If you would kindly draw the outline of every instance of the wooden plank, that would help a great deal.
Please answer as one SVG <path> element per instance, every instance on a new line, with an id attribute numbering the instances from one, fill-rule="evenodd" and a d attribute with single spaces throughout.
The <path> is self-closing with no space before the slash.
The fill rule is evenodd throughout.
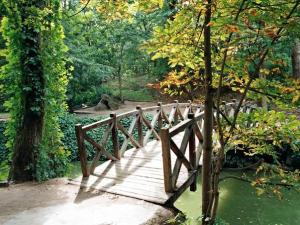
<path id="1" fill-rule="evenodd" d="M 136 116 L 138 114 L 138 110 L 134 110 L 127 112 L 117 115 L 116 117 L 118 121 L 122 120 L 123 118 L 127 118 L 131 116 Z"/>
<path id="2" fill-rule="evenodd" d="M 176 157 L 176 159 L 177 159 L 183 163 L 188 170 L 192 170 L 191 164 L 189 162 L 185 156 L 183 152 L 181 152 L 181 151 L 173 141 L 171 139 L 170 144 L 171 148 L 174 153 L 175 153 Z"/>
<path id="3" fill-rule="evenodd" d="M 157 132 L 154 130 L 155 124 L 156 124 L 158 119 L 160 116 L 160 112 L 157 112 L 155 116 L 153 118 L 150 125 L 151 125 L 151 129 L 148 129 L 144 138 L 144 145 L 146 145 L 151 135 L 154 131 Z"/>
<path id="4" fill-rule="evenodd" d="M 108 158 L 112 160 L 118 160 L 118 159 L 105 150 L 105 148 L 99 144 L 85 133 L 84 135 L 84 139 L 87 141 L 97 149 L 97 150 L 102 152 L 102 154 L 103 154 Z"/>
<path id="5" fill-rule="evenodd" d="M 196 172 L 195 172 L 193 173 L 192 173 L 188 179 L 182 184 L 180 184 L 180 187 L 176 189 L 176 190 L 172 196 L 165 202 L 165 205 L 172 206 L 173 204 L 180 196 L 192 183 L 193 182 L 194 182 L 196 176 Z"/>
<path id="6" fill-rule="evenodd" d="M 121 152 L 121 156 L 123 156 L 128 146 L 129 140 L 128 136 L 126 139 L 125 137 L 125 139 L 120 150 Z M 136 119 L 135 117 L 131 124 L 128 131 L 129 134 L 132 135 L 133 130 L 136 125 L 138 118 L 137 116 Z"/>
<path id="7" fill-rule="evenodd" d="M 160 140 L 160 136 L 158 134 L 155 130 L 153 126 L 151 124 L 144 116 L 145 115 L 142 115 L 142 119 L 144 123 L 148 128 L 150 130 L 152 130 L 153 134 L 157 140 Z"/>
<path id="8" fill-rule="evenodd" d="M 163 186 L 164 186 L 164 182 L 163 179 L 159 179 L 150 177 L 146 177 L 135 175 L 129 176 L 126 174 L 118 174 L 118 176 L 115 176 L 115 174 L 107 174 L 105 175 L 93 174 L 93 176 L 100 177 L 100 178 L 103 177 L 114 179 L 118 179 L 131 181 L 143 183 L 145 182 L 149 182 L 162 185 Z M 188 175 L 189 174 L 183 174 L 181 178 L 177 181 L 181 182 L 185 181 L 187 179 Z"/>
<path id="9" fill-rule="evenodd" d="M 93 173 L 95 168 L 97 165 L 102 154 L 106 154 L 101 150 L 98 150 L 96 153 L 96 154 L 91 164 L 90 168 L 90 172 L 91 174 Z M 103 137 L 100 143 L 100 146 L 104 146 L 106 143 L 108 139 L 110 133 L 113 127 L 112 125 L 113 124 L 109 125 L 104 133 Z"/>
<path id="10" fill-rule="evenodd" d="M 105 186 L 103 184 L 99 185 L 95 184 L 94 185 L 86 182 L 82 182 L 80 183 L 71 181 L 71 183 L 73 183 L 79 185 L 88 189 L 89 190 L 98 190 L 103 191 L 114 194 L 122 195 L 127 197 L 131 197 L 143 200 L 160 204 L 163 204 L 168 200 L 169 196 L 167 195 L 163 195 L 164 192 L 151 192 L 143 190 L 135 189 L 129 188 L 131 187 L 121 186 L 108 186 L 110 183 L 110 185 L 114 184 L 113 181 L 112 181 Z"/>
<path id="11" fill-rule="evenodd" d="M 170 136 L 172 137 L 184 131 L 185 129 L 193 124 L 193 121 L 188 119 L 189 120 L 185 120 L 179 123 L 175 126 L 170 129 Z"/>
<path id="12" fill-rule="evenodd" d="M 103 125 L 109 124 L 113 121 L 112 120 L 111 118 L 108 118 L 104 119 L 100 121 L 95 122 L 91 124 L 83 126 L 82 129 L 82 130 L 86 132 L 87 131 L 97 128 Z"/>
<path id="13" fill-rule="evenodd" d="M 128 138 L 131 142 L 136 148 L 140 148 L 142 146 L 133 138 L 132 131 L 131 132 L 131 133 L 126 130 L 118 121 L 117 123 L 117 128 L 126 136 L 126 140 L 128 140 Z"/>

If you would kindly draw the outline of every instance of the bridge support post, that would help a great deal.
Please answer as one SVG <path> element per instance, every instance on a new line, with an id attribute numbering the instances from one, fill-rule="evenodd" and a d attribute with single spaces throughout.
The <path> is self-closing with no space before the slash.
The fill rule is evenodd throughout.
<path id="1" fill-rule="evenodd" d="M 83 135 L 82 126 L 81 124 L 77 124 L 76 126 L 75 124 L 75 130 L 77 139 L 79 155 L 83 177 L 88 177 L 89 175 L 89 171 L 87 165 L 87 157 L 85 148 Z"/>
<path id="2" fill-rule="evenodd" d="M 170 144 L 170 139 L 169 128 L 162 128 L 161 131 L 161 137 L 162 149 L 163 167 L 164 179 L 164 183 L 165 191 L 168 192 L 173 192 L 174 190 L 174 188 L 172 186 L 172 172 L 171 163 Z"/>
<path id="3" fill-rule="evenodd" d="M 196 164 L 196 157 L 197 159 L 196 152 L 195 134 L 192 126 L 191 129 L 191 133 L 189 139 L 189 159 L 191 164 L 194 171 L 193 172 L 197 171 L 198 164 L 197 166 Z M 197 188 L 197 175 L 196 173 L 194 182 L 190 185 L 190 191 L 191 191 L 195 192 Z M 188 115 L 188 119 L 194 120 L 194 115 L 193 113 L 189 113 Z"/>
<path id="4" fill-rule="evenodd" d="M 119 144 L 118 135 L 117 122 L 116 113 L 111 113 L 110 116 L 111 117 L 113 121 L 112 136 L 113 149 L 114 155 L 117 159 L 120 159 L 121 158 L 120 153 Z"/>

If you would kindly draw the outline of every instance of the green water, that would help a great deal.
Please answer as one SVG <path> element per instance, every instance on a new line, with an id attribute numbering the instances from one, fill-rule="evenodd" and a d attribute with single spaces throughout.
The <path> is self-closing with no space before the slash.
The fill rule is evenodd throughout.
<path id="1" fill-rule="evenodd" d="M 270 195 L 257 196 L 253 187 L 248 183 L 239 180 L 227 179 L 221 183 L 221 188 L 220 203 L 218 212 L 218 216 L 231 225 L 247 225 L 251 224 L 260 225 L 300 225 L 300 193 L 296 191 L 283 189 L 283 200 L 279 200 L 276 196 Z M 197 192 L 193 192 L 187 191 L 176 201 L 175 206 L 186 214 L 188 218 L 191 218 L 192 222 L 191 224 L 200 224 L 196 219 L 200 216 L 201 208 L 201 188 L 200 179 L 199 179 Z"/>

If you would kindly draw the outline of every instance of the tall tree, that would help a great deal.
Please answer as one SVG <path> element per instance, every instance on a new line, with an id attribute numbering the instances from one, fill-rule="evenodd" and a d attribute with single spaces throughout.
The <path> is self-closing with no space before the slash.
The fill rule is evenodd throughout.
<path id="1" fill-rule="evenodd" d="M 209 205 L 211 201 L 211 168 L 212 146 L 212 142 L 213 120 L 213 98 L 212 75 L 211 38 L 211 29 L 210 27 L 212 11 L 212 0 L 207 0 L 206 5 L 204 23 L 204 51 L 205 73 L 205 102 L 204 117 L 203 152 L 202 180 L 202 213 L 203 219 L 202 224 L 209 224 L 210 222 L 209 217 L 210 219 Z"/>
<path id="2" fill-rule="evenodd" d="M 6 132 L 9 138 L 8 146 L 13 150 L 12 162 L 9 177 L 9 179 L 17 181 L 23 181 L 36 179 L 40 180 L 49 178 L 54 176 L 61 175 L 64 171 L 62 164 L 65 164 L 65 152 L 60 146 L 60 139 L 61 135 L 58 123 L 58 115 L 62 111 L 64 103 L 67 80 L 64 59 L 63 59 L 66 49 L 62 41 L 63 35 L 62 27 L 60 25 L 60 0 L 24 0 L 20 1 L 16 0 L 4 0 L 7 11 L 7 16 L 3 21 L 4 36 L 6 39 L 8 52 L 7 59 L 8 63 L 4 68 L 4 73 L 8 82 L 4 85 L 11 99 L 5 104 L 11 115 L 11 119 Z"/>

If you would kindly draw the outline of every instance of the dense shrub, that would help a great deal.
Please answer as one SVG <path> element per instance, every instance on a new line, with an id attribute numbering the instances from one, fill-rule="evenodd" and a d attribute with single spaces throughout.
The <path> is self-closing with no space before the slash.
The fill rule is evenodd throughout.
<path id="1" fill-rule="evenodd" d="M 8 157 L 8 150 L 5 146 L 5 144 L 7 140 L 7 139 L 4 134 L 5 124 L 7 124 L 3 121 L 0 121 L 0 166 L 1 164 L 1 163 L 5 161 Z"/>

